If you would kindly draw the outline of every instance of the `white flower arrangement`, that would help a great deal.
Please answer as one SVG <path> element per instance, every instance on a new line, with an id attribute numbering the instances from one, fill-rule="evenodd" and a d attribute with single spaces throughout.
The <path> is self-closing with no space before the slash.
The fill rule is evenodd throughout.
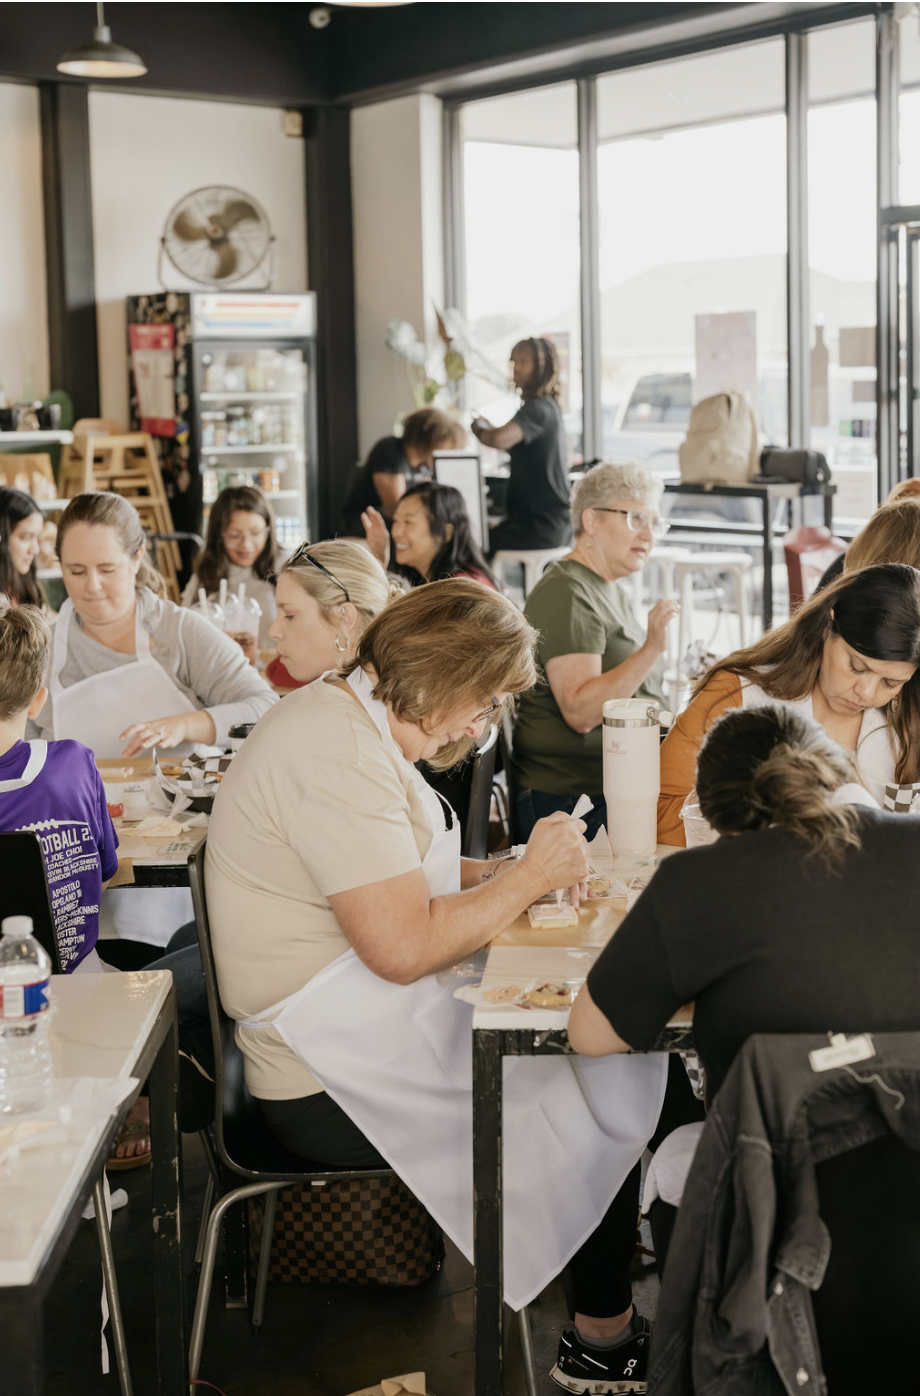
<path id="1" fill-rule="evenodd" d="M 432 405 L 443 392 L 452 398 L 456 398 L 456 385 L 469 373 L 483 379 L 505 392 L 508 388 L 508 377 L 492 364 L 478 349 L 461 314 L 453 309 L 447 309 L 443 315 L 436 310 L 439 337 L 443 350 L 444 382 L 428 371 L 429 353 L 411 323 L 395 318 L 387 324 L 385 345 L 404 361 L 410 388 L 416 409 Z"/>

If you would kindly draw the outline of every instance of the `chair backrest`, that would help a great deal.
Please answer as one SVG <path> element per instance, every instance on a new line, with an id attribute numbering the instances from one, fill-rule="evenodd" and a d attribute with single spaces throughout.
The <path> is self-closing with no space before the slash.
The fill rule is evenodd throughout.
<path id="1" fill-rule="evenodd" d="M 215 1111 L 214 1130 L 217 1153 L 221 1162 L 234 1173 L 249 1179 L 277 1174 L 284 1176 L 302 1171 L 305 1163 L 290 1156 L 283 1158 L 284 1152 L 271 1135 L 257 1104 L 245 1084 L 243 1054 L 235 1039 L 234 1023 L 221 1005 L 207 909 L 204 874 L 206 839 L 188 860 L 189 880 L 198 934 L 202 968 L 206 987 L 215 1064 Z"/>
<path id="2" fill-rule="evenodd" d="M 784 536 L 783 543 L 789 589 L 790 612 L 799 608 L 812 594 L 826 569 L 838 556 L 846 551 L 847 545 L 824 526 L 806 526 L 788 531 Z"/>
<path id="3" fill-rule="evenodd" d="M 26 915 L 32 919 L 34 936 L 46 951 L 51 961 L 52 973 L 62 973 L 62 967 L 47 880 L 46 869 L 39 836 L 32 831 L 0 832 L 0 920 L 12 915 Z"/>
<path id="4" fill-rule="evenodd" d="M 473 753 L 470 762 L 472 769 L 469 804 L 461 847 L 461 856 L 483 860 L 487 856 L 490 811 L 496 759 L 501 728 L 493 723 L 490 729 L 486 742 Z"/>

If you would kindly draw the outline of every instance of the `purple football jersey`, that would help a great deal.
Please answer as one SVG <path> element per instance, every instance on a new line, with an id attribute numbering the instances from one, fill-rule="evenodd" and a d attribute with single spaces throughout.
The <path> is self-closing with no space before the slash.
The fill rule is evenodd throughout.
<path id="1" fill-rule="evenodd" d="M 91 751 L 74 740 L 17 742 L 0 759 L 0 831 L 34 831 L 41 840 L 61 961 L 66 972 L 72 971 L 97 943 L 102 883 L 112 877 L 117 867 L 117 837 L 106 805 L 104 787 Z"/>

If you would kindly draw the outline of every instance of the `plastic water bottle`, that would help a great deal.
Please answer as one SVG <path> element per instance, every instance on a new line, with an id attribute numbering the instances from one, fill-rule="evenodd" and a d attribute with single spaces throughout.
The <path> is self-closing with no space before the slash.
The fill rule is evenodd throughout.
<path id="1" fill-rule="evenodd" d="M 52 1062 L 48 1036 L 50 959 L 32 933 L 32 919 L 23 915 L 3 919 L 0 943 L 0 1116 L 41 1109 L 49 1100 L 52 1087 Z"/>

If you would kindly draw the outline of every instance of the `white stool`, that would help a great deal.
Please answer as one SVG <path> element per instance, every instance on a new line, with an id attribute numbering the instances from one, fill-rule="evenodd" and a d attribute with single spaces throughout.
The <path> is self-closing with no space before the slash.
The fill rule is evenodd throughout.
<path id="1" fill-rule="evenodd" d="M 524 596 L 525 600 L 548 566 L 571 551 L 571 545 L 551 548 L 527 550 L 499 550 L 494 554 L 493 563 L 500 574 L 506 564 L 515 564 L 523 568 L 524 576 Z"/>
<path id="2" fill-rule="evenodd" d="M 746 622 L 747 606 L 745 590 L 745 580 L 752 568 L 752 559 L 748 554 L 738 551 L 711 551 L 692 553 L 674 563 L 674 573 L 680 596 L 679 656 L 683 656 L 693 640 L 693 578 L 695 573 L 706 572 L 728 573 L 731 577 L 734 594 L 735 609 L 738 619 L 740 648 L 746 645 Z"/>
<path id="3" fill-rule="evenodd" d="M 633 574 L 632 578 L 636 611 L 640 611 L 644 601 L 643 588 L 646 572 L 651 564 L 659 568 L 661 575 L 660 598 L 676 598 L 675 573 L 675 564 L 679 561 L 687 560 L 694 556 L 691 550 L 680 547 L 670 547 L 666 546 L 652 546 L 646 560 L 643 569 Z"/>

